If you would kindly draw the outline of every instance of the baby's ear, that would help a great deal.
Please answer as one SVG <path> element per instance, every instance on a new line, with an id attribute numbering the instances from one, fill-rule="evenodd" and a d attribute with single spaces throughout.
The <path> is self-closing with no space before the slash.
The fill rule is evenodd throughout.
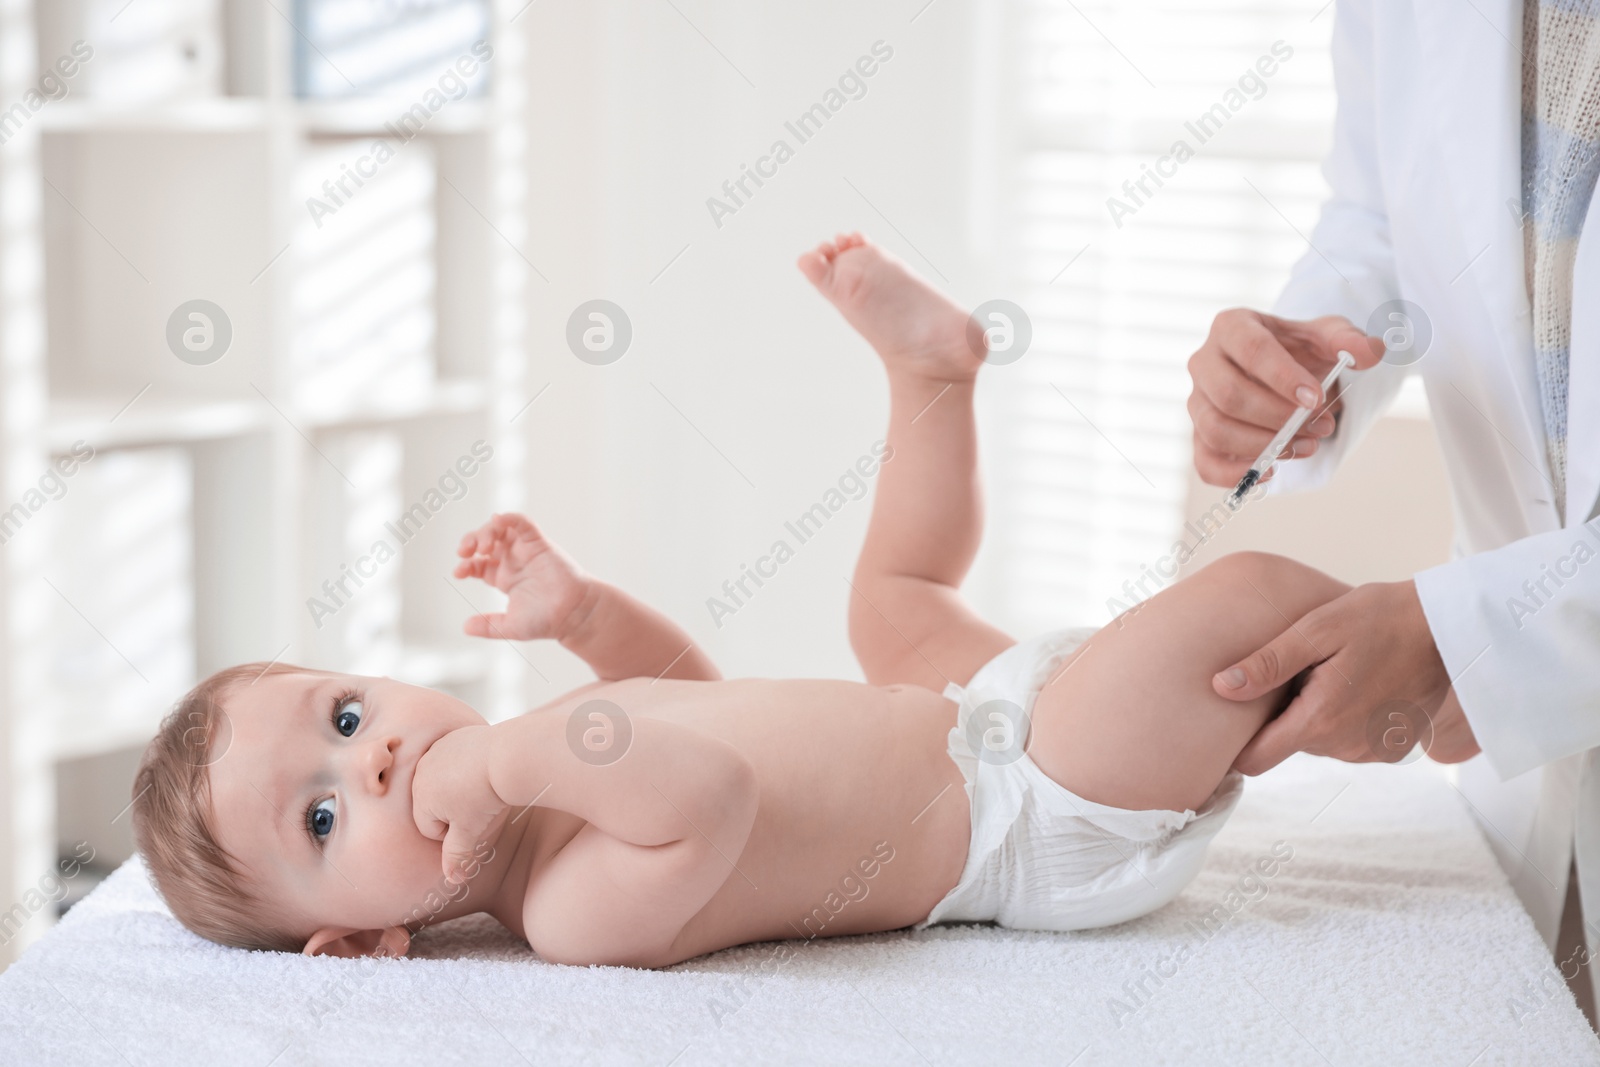
<path id="1" fill-rule="evenodd" d="M 308 956 L 325 955 L 351 958 L 375 956 L 386 957 L 401 957 L 409 950 L 410 935 L 403 927 L 391 927 L 380 930 L 361 930 L 344 927 L 329 927 L 318 930 L 308 940 L 302 952 Z"/>

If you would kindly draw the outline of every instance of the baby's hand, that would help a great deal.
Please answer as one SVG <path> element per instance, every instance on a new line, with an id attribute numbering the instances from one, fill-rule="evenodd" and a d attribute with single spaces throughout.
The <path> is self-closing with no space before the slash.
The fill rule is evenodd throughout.
<path id="1" fill-rule="evenodd" d="M 469 618 L 463 627 L 468 635 L 518 640 L 563 639 L 580 621 L 596 583 L 578 565 L 540 533 L 536 526 L 520 514 L 497 515 L 477 531 L 464 535 L 457 552 L 464 560 L 453 570 L 456 578 L 477 577 L 509 595 L 510 600 L 505 613 L 481 614 Z"/>
<path id="2" fill-rule="evenodd" d="M 488 756 L 491 743 L 491 727 L 485 725 L 459 728 L 438 739 L 420 758 L 412 782 L 413 817 L 421 833 L 428 838 L 443 841 L 442 867 L 445 878 L 453 884 L 464 882 L 475 860 L 476 846 L 494 835 L 508 810 L 489 783 Z"/>

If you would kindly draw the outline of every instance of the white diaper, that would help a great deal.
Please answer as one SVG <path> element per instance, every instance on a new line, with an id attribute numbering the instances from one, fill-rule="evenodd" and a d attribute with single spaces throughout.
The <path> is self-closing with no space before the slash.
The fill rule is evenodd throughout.
<path id="1" fill-rule="evenodd" d="M 1009 928 L 1066 931 L 1112 925 L 1152 912 L 1172 900 L 1198 873 L 1208 844 L 1229 817 L 1242 792 L 1242 776 L 1231 772 L 1199 811 L 1131 811 L 1090 802 L 1049 778 L 1009 735 L 1007 708 L 1031 716 L 1034 700 L 1073 650 L 1096 631 L 1091 627 L 1056 632 L 1011 647 L 980 669 L 965 688 L 950 683 L 943 695 L 958 703 L 957 722 L 949 735 L 948 752 L 963 773 L 972 810 L 970 851 L 959 882 L 916 928 L 940 922 L 994 921 Z"/>

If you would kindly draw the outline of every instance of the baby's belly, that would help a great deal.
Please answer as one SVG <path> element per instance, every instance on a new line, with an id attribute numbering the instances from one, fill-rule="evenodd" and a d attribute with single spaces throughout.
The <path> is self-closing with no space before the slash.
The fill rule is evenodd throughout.
<path id="1" fill-rule="evenodd" d="M 753 680 L 715 683 L 655 683 L 649 712 L 683 722 L 734 744 L 752 761 L 762 786 L 761 803 L 749 840 L 720 890 L 684 930 L 686 957 L 749 941 L 824 936 L 894 929 L 920 921 L 958 880 L 967 855 L 970 804 L 959 771 L 945 750 L 956 707 L 935 693 L 914 686 L 872 687 L 847 682 Z M 625 707 L 638 680 L 607 688 L 607 696 Z"/>

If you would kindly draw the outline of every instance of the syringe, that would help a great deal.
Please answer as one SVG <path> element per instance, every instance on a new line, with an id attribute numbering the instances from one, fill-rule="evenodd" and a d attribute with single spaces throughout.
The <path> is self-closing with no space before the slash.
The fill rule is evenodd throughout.
<path id="1" fill-rule="evenodd" d="M 1236 509 L 1243 496 L 1277 464 L 1279 455 L 1315 410 L 1311 407 L 1301 407 L 1296 410 L 1243 477 L 1229 498 L 1229 507 Z M 1340 350 L 1337 354 L 1337 364 L 1321 384 L 1321 394 L 1325 399 L 1343 371 L 1354 364 L 1354 358 L 1349 352 Z"/>

